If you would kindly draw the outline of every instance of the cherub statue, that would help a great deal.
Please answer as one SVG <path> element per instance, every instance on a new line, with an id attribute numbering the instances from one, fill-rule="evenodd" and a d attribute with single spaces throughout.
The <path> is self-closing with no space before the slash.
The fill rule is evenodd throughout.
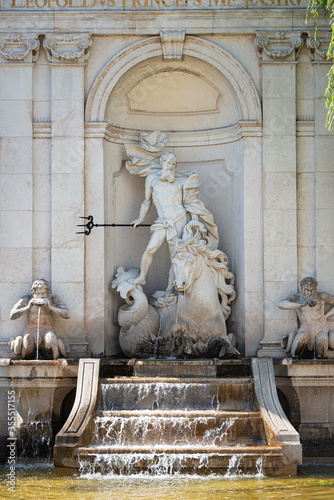
<path id="1" fill-rule="evenodd" d="M 327 305 L 334 305 L 334 297 L 327 293 L 317 291 L 318 285 L 317 281 L 311 277 L 305 277 L 299 284 L 300 293 L 291 296 L 281 301 L 278 306 L 281 309 L 289 310 L 293 309 L 296 310 L 298 321 L 298 327 L 293 330 L 286 333 L 282 340 L 282 347 L 287 352 L 291 351 L 291 357 L 302 357 L 305 350 L 314 351 L 317 358 L 328 358 L 328 349 L 334 349 L 334 332 L 329 329 L 327 318 L 334 314 L 334 306 L 328 309 Z"/>
<path id="2" fill-rule="evenodd" d="M 54 316 L 58 316 L 64 319 L 70 318 L 70 314 L 65 305 L 59 297 L 51 295 L 48 281 L 41 279 L 37 279 L 32 283 L 31 294 L 23 297 L 15 304 L 10 313 L 10 318 L 13 320 L 20 318 L 23 314 L 28 313 L 28 319 L 29 323 L 24 332 L 24 337 L 20 336 L 10 339 L 9 346 L 17 356 L 21 355 L 23 359 L 31 359 L 35 351 L 43 350 L 47 358 L 52 359 L 57 359 L 60 355 L 65 356 L 66 352 L 63 341 L 57 337 L 53 330 L 52 321 Z"/>

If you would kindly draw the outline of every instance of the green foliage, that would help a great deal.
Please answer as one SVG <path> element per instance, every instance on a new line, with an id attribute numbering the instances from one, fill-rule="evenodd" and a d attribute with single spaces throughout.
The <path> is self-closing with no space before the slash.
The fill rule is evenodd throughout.
<path id="1" fill-rule="evenodd" d="M 332 0 L 310 0 L 307 8 L 306 21 L 309 13 L 313 16 L 314 24 L 315 38 L 317 34 L 318 18 L 320 13 L 322 13 L 324 17 L 329 23 L 332 29 L 331 39 L 327 54 L 327 58 L 333 61 L 333 64 L 328 73 L 328 84 L 325 92 L 326 100 L 326 107 L 328 110 L 326 122 L 326 127 L 330 130 L 334 130 L 334 1 Z"/>

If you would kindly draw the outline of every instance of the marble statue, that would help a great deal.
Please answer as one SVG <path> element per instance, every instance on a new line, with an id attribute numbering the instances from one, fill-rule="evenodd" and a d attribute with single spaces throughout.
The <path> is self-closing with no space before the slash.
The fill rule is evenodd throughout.
<path id="1" fill-rule="evenodd" d="M 167 142 L 166 136 L 158 131 L 140 137 L 140 145 L 125 146 L 130 160 L 126 165 L 128 171 L 134 175 L 146 176 L 145 189 L 145 198 L 141 206 L 139 216 L 133 223 L 135 227 L 143 221 L 153 201 L 158 213 L 158 218 L 151 227 L 151 238 L 142 256 L 140 270 L 133 268 L 126 271 L 120 266 L 112 285 L 126 302 L 119 310 L 118 321 L 121 328 L 119 340 L 122 351 L 129 357 L 172 356 L 204 356 L 218 357 L 239 355 L 234 343 L 234 334 L 227 334 L 226 320 L 230 312 L 230 303 L 235 299 L 234 276 L 228 269 L 228 257 L 218 249 L 218 232 L 211 213 L 207 210 L 199 197 L 199 177 L 196 171 L 176 171 L 177 161 L 173 153 L 161 153 Z M 168 243 L 171 262 L 167 291 L 158 291 L 148 300 L 142 288 L 154 254 L 164 242 Z"/>
<path id="2" fill-rule="evenodd" d="M 327 320 L 328 317 L 334 314 L 334 307 L 327 307 L 334 304 L 334 297 L 327 293 L 317 291 L 318 287 L 317 281 L 311 277 L 306 277 L 299 283 L 299 293 L 291 296 L 281 301 L 278 306 L 280 309 L 291 310 L 295 310 L 297 314 L 298 326 L 293 330 L 286 332 L 282 340 L 282 347 L 287 352 L 291 352 L 291 357 L 301 357 L 309 351 L 315 354 L 316 358 L 327 358 L 330 350 L 334 350 L 334 331 L 330 329 Z"/>
<path id="3" fill-rule="evenodd" d="M 151 227 L 151 237 L 141 260 L 140 275 L 133 280 L 133 284 L 145 284 L 145 278 L 155 253 L 166 240 L 169 245 L 171 255 L 175 240 L 182 237 L 183 229 L 191 218 L 193 227 L 198 227 L 203 234 L 207 233 L 207 240 L 210 247 L 217 248 L 218 242 L 218 232 L 211 213 L 205 207 L 203 203 L 199 198 L 198 189 L 200 184 L 197 171 L 176 171 L 177 161 L 175 154 L 167 152 L 163 154 L 158 161 L 153 161 L 143 166 L 136 155 L 143 150 L 147 153 L 152 147 L 152 143 L 158 140 L 164 144 L 165 134 L 155 132 L 148 136 L 144 136 L 146 140 L 141 143 L 134 152 L 134 146 L 126 147 L 132 161 L 125 163 L 129 172 L 134 175 L 145 176 L 145 198 L 140 209 L 139 217 L 132 222 L 134 228 L 143 221 L 150 208 L 153 201 L 159 217 Z M 200 216 L 204 223 L 198 222 Z"/>
<path id="4" fill-rule="evenodd" d="M 31 359 L 36 350 L 38 359 L 38 352 L 43 351 L 43 355 L 50 359 L 57 359 L 60 355 L 65 356 L 66 352 L 63 341 L 57 337 L 53 330 L 53 317 L 58 316 L 64 319 L 70 318 L 70 314 L 65 305 L 59 297 L 51 295 L 48 281 L 41 279 L 37 279 L 32 284 L 31 291 L 31 295 L 23 296 L 13 307 L 10 314 L 10 318 L 14 320 L 19 318 L 27 312 L 29 325 L 24 329 L 24 336 L 19 336 L 10 339 L 9 345 L 16 355 L 22 357 L 22 359 Z"/>

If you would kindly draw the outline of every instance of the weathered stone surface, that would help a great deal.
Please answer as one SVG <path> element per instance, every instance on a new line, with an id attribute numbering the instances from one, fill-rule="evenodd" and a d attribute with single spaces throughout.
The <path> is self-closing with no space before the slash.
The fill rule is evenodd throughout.
<path id="1" fill-rule="evenodd" d="M 30 359 L 36 354 L 36 361 L 42 357 L 50 359 L 56 359 L 61 355 L 66 357 L 66 350 L 63 341 L 54 334 L 53 317 L 57 316 L 67 320 L 70 316 L 65 305 L 59 297 L 51 295 L 49 283 L 43 279 L 39 279 L 32 282 L 31 295 L 25 295 L 15 304 L 11 311 L 10 319 L 15 320 L 27 313 L 28 317 L 28 325 L 25 329 L 23 334 L 15 338 L 11 338 L 8 344 L 16 356 L 22 356 L 22 359 Z"/>
<path id="2" fill-rule="evenodd" d="M 291 330 L 286 332 L 282 340 L 282 346 L 287 353 L 291 352 L 292 357 L 307 357 L 314 356 L 317 358 L 327 358 L 334 347 L 334 331 L 330 330 L 327 318 L 330 318 L 334 313 L 334 307 L 329 307 L 334 305 L 334 297 L 327 293 L 317 291 L 318 283 L 314 278 L 306 277 L 299 283 L 299 293 L 290 296 L 280 302 L 278 306 L 280 309 L 295 310 L 298 320 L 298 325 Z"/>
<path id="3" fill-rule="evenodd" d="M 143 179 L 129 178 L 123 165 L 126 158 L 124 144 L 136 145 L 139 133 L 159 128 L 171 136 L 168 150 L 178 157 L 180 170 L 198 169 L 201 178 L 200 197 L 214 217 L 221 239 L 221 247 L 229 258 L 229 269 L 235 274 L 238 299 L 233 302 L 227 330 L 236 333 L 237 347 L 246 356 L 286 356 L 280 345 L 282 335 L 296 324 L 293 316 L 280 312 L 272 302 L 291 293 L 302 276 L 315 275 L 321 289 L 334 294 L 333 235 L 334 202 L 332 198 L 334 140 L 325 127 L 324 91 L 331 62 L 324 57 L 328 42 L 328 23 L 320 19 L 316 39 L 310 22 L 305 28 L 306 0 L 262 2 L 251 0 L 168 2 L 172 7 L 165 7 L 161 1 L 115 2 L 97 0 L 91 8 L 82 0 L 73 0 L 77 7 L 69 8 L 70 1 L 21 0 L 0 1 L 0 161 L 1 165 L 0 262 L 0 356 L 11 356 L 7 341 L 20 333 L 20 324 L 6 319 L 17 295 L 23 295 L 35 276 L 44 276 L 72 311 L 63 337 L 74 356 L 86 356 L 90 349 L 95 356 L 119 354 L 117 315 L 121 300 L 108 288 L 120 262 L 127 268 L 137 266 L 150 238 L 149 228 L 95 228 L 90 236 L 76 235 L 78 217 L 92 215 L 96 223 L 129 223 L 138 212 L 144 187 Z M 167 249 L 160 249 L 148 273 L 145 294 L 167 288 L 169 260 Z M 157 218 L 153 209 L 146 219 L 149 224 Z"/>

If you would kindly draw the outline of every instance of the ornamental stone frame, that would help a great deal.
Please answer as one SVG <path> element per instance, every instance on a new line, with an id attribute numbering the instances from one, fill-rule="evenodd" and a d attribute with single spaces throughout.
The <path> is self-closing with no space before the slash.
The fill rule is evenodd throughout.
<path id="1" fill-rule="evenodd" d="M 240 295 L 240 306 L 245 312 L 241 324 L 245 331 L 244 348 L 246 355 L 254 355 L 263 337 L 263 268 L 262 223 L 262 113 L 259 95 L 251 78 L 241 64 L 228 52 L 216 44 L 198 37 L 186 36 L 182 55 L 206 62 L 218 70 L 230 83 L 234 91 L 238 102 L 241 119 L 238 126 L 243 146 L 243 182 L 245 187 L 243 194 L 243 239 L 241 243 L 243 256 L 243 267 L 238 276 L 240 289 L 245 290 Z M 105 138 L 112 133 L 116 142 L 136 142 L 139 131 L 129 134 L 129 130 L 115 130 L 106 123 L 105 116 L 108 100 L 117 82 L 132 68 L 141 62 L 152 58 L 163 57 L 161 40 L 158 35 L 134 43 L 111 59 L 97 76 L 88 95 L 85 111 L 85 167 L 86 197 L 85 204 L 87 212 L 92 213 L 96 219 L 107 220 L 111 216 L 106 212 L 105 203 L 106 161 L 104 151 Z M 101 231 L 85 241 L 86 311 L 86 326 L 87 338 L 91 350 L 96 353 L 115 354 L 118 348 L 116 332 L 113 325 L 115 319 L 112 315 L 109 304 L 112 299 L 108 291 L 110 277 L 106 271 L 108 257 L 106 249 L 103 261 L 96 262 L 95 256 L 101 254 L 101 249 L 107 248 L 105 232 Z M 102 195 L 98 197 L 93 195 L 93 191 Z"/>

